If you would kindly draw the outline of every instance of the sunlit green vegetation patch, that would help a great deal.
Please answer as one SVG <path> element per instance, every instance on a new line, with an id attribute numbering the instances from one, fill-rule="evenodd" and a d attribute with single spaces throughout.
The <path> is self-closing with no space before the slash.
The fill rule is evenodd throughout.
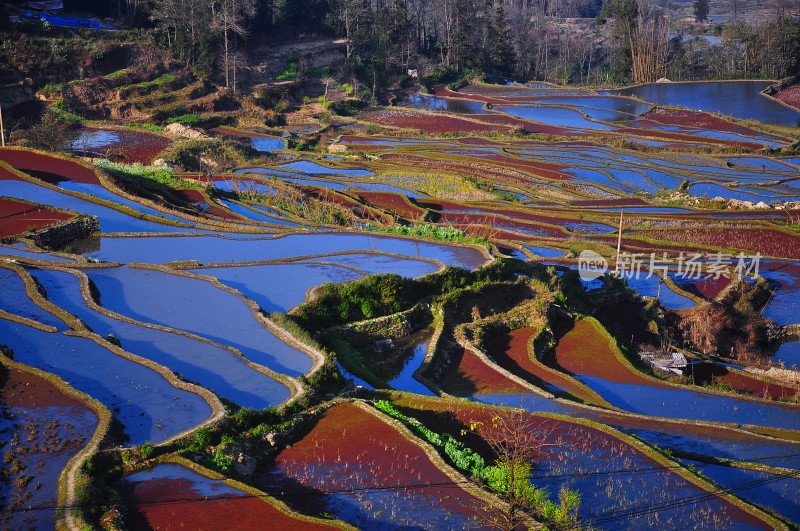
<path id="1" fill-rule="evenodd" d="M 175 89 L 180 83 L 180 79 L 172 73 L 166 73 L 150 81 L 146 81 L 123 87 L 119 89 L 120 98 L 125 99 L 135 96 L 141 96 L 147 94 L 151 91 L 163 88 Z M 122 73 L 114 77 L 119 77 L 125 73 L 123 70 Z M 107 79 L 114 79 L 112 77 Z"/>
<path id="2" fill-rule="evenodd" d="M 368 226 L 368 229 L 386 233 L 406 236 L 444 241 L 455 243 L 468 243 L 488 246 L 489 242 L 487 238 L 470 236 L 462 230 L 450 225 L 420 224 L 412 224 L 410 225 L 400 225 L 387 228 Z"/>
<path id="3" fill-rule="evenodd" d="M 449 267 L 439 272 L 417 279 L 405 278 L 395 274 L 375 275 L 345 284 L 325 284 L 321 286 L 316 297 L 312 300 L 302 304 L 292 312 L 292 318 L 309 331 L 344 323 L 363 320 L 391 314 L 409 308 L 422 299 L 440 296 L 467 287 L 479 287 L 487 283 L 514 280 L 516 268 L 511 261 L 497 259 L 493 264 L 476 271 Z"/>
<path id="4" fill-rule="evenodd" d="M 514 498 L 514 502 L 530 507 L 538 516 L 546 521 L 561 524 L 572 522 L 580 502 L 580 494 L 575 490 L 562 489 L 558 504 L 553 502 L 545 489 L 537 488 L 531 484 L 532 464 L 525 460 L 505 459 L 499 458 L 494 465 L 487 465 L 485 461 L 478 453 L 447 433 L 439 433 L 429 428 L 417 420 L 409 417 L 398 410 L 388 400 L 379 400 L 374 403 L 376 408 L 388 415 L 404 423 L 411 431 L 425 440 L 447 457 L 451 464 L 464 473 L 483 482 L 493 491 L 501 496 Z"/>
<path id="5" fill-rule="evenodd" d="M 130 164 L 116 163 L 103 159 L 94 162 L 94 166 L 103 170 L 116 177 L 131 178 L 150 181 L 174 189 L 201 189 L 202 185 L 198 181 L 186 180 L 174 176 L 172 170 L 166 167 L 146 166 L 139 163 Z"/>

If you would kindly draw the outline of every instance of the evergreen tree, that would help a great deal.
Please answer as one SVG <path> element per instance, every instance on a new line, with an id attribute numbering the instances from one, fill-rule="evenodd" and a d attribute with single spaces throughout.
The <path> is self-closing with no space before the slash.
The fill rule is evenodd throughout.
<path id="1" fill-rule="evenodd" d="M 694 5 L 694 15 L 697 22 L 704 22 L 707 20 L 709 12 L 709 0 L 695 0 Z"/>
<path id="2" fill-rule="evenodd" d="M 514 69 L 514 50 L 512 46 L 511 33 L 508 25 L 504 8 L 501 1 L 496 3 L 488 29 L 488 37 L 487 41 L 488 49 L 488 59 L 487 70 L 499 76 L 506 77 L 510 77 Z"/>

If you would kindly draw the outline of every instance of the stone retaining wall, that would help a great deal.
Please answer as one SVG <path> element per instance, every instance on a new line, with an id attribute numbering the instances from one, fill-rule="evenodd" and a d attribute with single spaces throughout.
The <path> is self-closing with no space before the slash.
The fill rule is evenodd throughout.
<path id="1" fill-rule="evenodd" d="M 75 241 L 87 238 L 93 233 L 100 230 L 98 218 L 95 216 L 81 216 L 77 218 L 39 231 L 32 238 L 36 245 L 44 249 L 57 250 L 61 249 Z"/>

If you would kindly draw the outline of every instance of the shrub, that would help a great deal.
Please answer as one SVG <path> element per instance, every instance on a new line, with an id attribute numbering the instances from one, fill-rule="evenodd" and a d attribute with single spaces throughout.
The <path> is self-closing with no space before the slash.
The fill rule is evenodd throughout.
<path id="1" fill-rule="evenodd" d="M 473 237 L 468 235 L 463 231 L 451 225 L 421 224 L 412 224 L 410 225 L 400 225 L 388 228 L 375 227 L 370 225 L 368 229 L 392 234 L 396 234 L 457 243 L 471 243 L 489 246 L 488 239 L 483 237 Z"/>
<path id="2" fill-rule="evenodd" d="M 179 189 L 197 189 L 201 188 L 201 184 L 196 181 L 185 180 L 174 176 L 172 170 L 166 167 L 146 166 L 139 163 L 130 164 L 116 163 L 103 159 L 94 162 L 94 166 L 103 170 L 115 176 L 149 180 L 170 188 Z"/>
<path id="3" fill-rule="evenodd" d="M 297 78 L 298 72 L 298 62 L 290 62 L 285 70 L 278 74 L 275 78 L 277 80 L 293 80 Z"/>
<path id="4" fill-rule="evenodd" d="M 357 114 L 366 107 L 367 104 L 358 99 L 351 98 L 340 102 L 331 103 L 330 107 L 331 111 L 338 115 L 345 116 L 352 116 Z"/>
<path id="5" fill-rule="evenodd" d="M 148 460 L 154 455 L 155 451 L 155 445 L 151 442 L 147 442 L 142 445 L 140 452 L 142 459 Z"/>
<path id="6" fill-rule="evenodd" d="M 176 123 L 186 125 L 196 125 L 204 121 L 203 118 L 198 115 L 193 113 L 189 113 L 167 119 L 167 124 L 171 124 Z"/>
<path id="7" fill-rule="evenodd" d="M 164 130 L 163 126 L 147 123 L 138 123 L 134 122 L 128 124 L 128 126 L 142 129 L 150 131 L 160 132 Z"/>
<path id="8" fill-rule="evenodd" d="M 232 464 L 232 460 L 225 452 L 229 447 L 235 444 L 235 440 L 229 435 L 223 435 L 220 442 L 215 451 L 212 461 L 214 466 L 223 472 L 229 470 Z"/>

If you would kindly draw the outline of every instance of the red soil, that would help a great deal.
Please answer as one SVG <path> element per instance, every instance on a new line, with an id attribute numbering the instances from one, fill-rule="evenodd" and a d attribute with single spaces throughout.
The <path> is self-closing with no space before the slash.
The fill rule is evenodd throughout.
<path id="1" fill-rule="evenodd" d="M 565 167 L 557 164 L 529 161 L 531 160 L 515 159 L 500 155 L 481 156 L 481 160 L 490 160 L 502 166 L 508 167 L 531 174 L 540 176 L 555 180 L 570 180 L 573 176 L 564 172 Z"/>
<path id="2" fill-rule="evenodd" d="M 407 171 L 409 167 L 420 169 L 427 168 L 436 171 L 470 175 L 482 179 L 493 178 L 505 182 L 519 184 L 526 184 L 530 182 L 527 176 L 518 171 L 487 164 L 481 164 L 475 160 L 466 160 L 459 162 L 441 159 L 437 159 L 421 156 L 396 153 L 382 155 L 382 160 L 393 162 Z"/>
<path id="3" fill-rule="evenodd" d="M 492 225 L 501 224 L 505 227 L 516 227 L 523 230 L 534 230 L 542 232 L 542 235 L 552 237 L 563 237 L 567 234 L 561 230 L 539 225 L 530 225 L 524 222 L 539 223 L 561 226 L 566 222 L 584 222 L 588 221 L 575 217 L 560 217 L 541 215 L 530 212 L 531 208 L 526 211 L 519 209 L 480 207 L 460 204 L 447 201 L 425 202 L 421 201 L 417 204 L 426 208 L 443 212 L 440 221 L 454 223 L 478 223 Z M 461 214 L 457 213 L 466 210 L 474 212 Z M 496 216 L 502 216 L 509 219 L 497 219 Z M 481 212 L 474 213 L 475 209 Z"/>
<path id="4" fill-rule="evenodd" d="M 576 322 L 573 328 L 559 340 L 553 352 L 546 356 L 546 361 L 552 361 L 554 366 L 570 374 L 576 374 L 599 377 L 612 382 L 644 385 L 668 388 L 669 386 L 645 378 L 619 361 L 611 347 L 608 340 L 596 325 L 587 319 Z"/>
<path id="5" fill-rule="evenodd" d="M 762 255 L 794 259 L 800 259 L 800 236 L 769 229 L 733 229 L 723 228 L 662 229 L 637 231 L 637 234 L 650 238 L 674 242 L 682 242 L 736 249 L 754 253 L 758 252 Z"/>
<path id="6" fill-rule="evenodd" d="M 747 393 L 755 397 L 776 399 L 791 398 L 796 395 L 796 389 L 778 384 L 773 384 L 756 379 L 740 372 L 728 370 L 725 366 L 708 363 L 694 365 L 693 373 L 696 384 L 709 382 L 726 384 L 736 391 Z"/>
<path id="7" fill-rule="evenodd" d="M 425 208 L 440 211 L 450 210 L 454 211 L 471 210 L 473 209 L 473 207 L 466 205 L 445 200 L 437 200 L 433 202 L 425 200 L 417 200 L 417 204 Z"/>
<path id="8" fill-rule="evenodd" d="M 1 165 L 0 166 L 0 181 L 6 180 L 23 181 L 25 180 L 16 173 Z"/>
<path id="9" fill-rule="evenodd" d="M 671 140 L 700 145 L 715 144 L 745 149 L 761 149 L 764 145 L 759 142 L 732 141 L 730 140 L 716 139 L 708 137 L 699 137 L 688 134 L 674 133 L 642 128 L 622 128 L 617 130 L 618 133 L 642 137 L 650 137 L 660 139 Z"/>
<path id="10" fill-rule="evenodd" d="M 421 219 L 426 215 L 426 210 L 411 204 L 405 196 L 397 193 L 387 192 L 367 192 L 361 191 L 357 194 L 362 198 L 379 207 L 395 213 L 408 220 L 416 220 Z"/>
<path id="11" fill-rule="evenodd" d="M 39 408 L 48 407 L 75 407 L 82 408 L 86 407 L 80 401 L 59 391 L 56 387 L 46 380 L 26 372 L 10 369 L 0 369 L 7 370 L 7 378 L 0 390 L 0 402 L 3 406 L 10 407 L 30 408 L 35 407 Z"/>
<path id="12" fill-rule="evenodd" d="M 761 269 L 772 271 L 780 270 L 796 278 L 800 279 L 800 263 L 777 261 L 767 261 L 761 264 Z"/>
<path id="13" fill-rule="evenodd" d="M 26 372 L 0 366 L 0 413 L 4 420 L 4 427 L 0 432 L 0 445 L 4 454 L 2 495 L 4 508 L 0 513 L 0 529 L 42 529 L 54 527 L 54 512 L 48 509 L 58 505 L 57 483 L 59 475 L 68 461 L 81 449 L 97 427 L 97 417 L 80 401 L 65 394 L 45 379 Z"/>
<path id="14" fill-rule="evenodd" d="M 342 489 L 377 489 L 411 485 L 440 484 L 444 485 L 403 488 L 403 496 L 420 496 L 422 506 L 431 498 L 437 505 L 455 513 L 472 514 L 480 507 L 479 500 L 464 490 L 451 486 L 452 479 L 437 467 L 419 446 L 402 436 L 396 428 L 351 403 L 342 403 L 329 409 L 306 436 L 275 456 L 273 468 L 264 476 L 264 480 L 273 484 L 278 474 L 288 478 L 292 485 L 299 484 L 322 493 L 338 492 Z"/>
<path id="15" fill-rule="evenodd" d="M 573 206 L 584 207 L 610 208 L 617 207 L 650 206 L 647 202 L 642 199 L 636 198 L 623 198 L 621 199 L 609 199 L 587 200 L 579 200 L 572 203 Z"/>
<path id="16" fill-rule="evenodd" d="M 434 134 L 465 132 L 476 132 L 509 131 L 508 127 L 476 122 L 451 116 L 439 114 L 438 115 L 414 112 L 406 109 L 401 110 L 392 109 L 369 113 L 361 116 L 362 120 L 388 126 L 414 129 Z"/>
<path id="17" fill-rule="evenodd" d="M 667 252 L 669 256 L 677 256 L 682 252 L 688 253 L 701 252 L 708 252 L 708 250 L 698 247 L 694 247 L 685 243 L 670 242 L 668 238 L 655 243 L 630 238 L 630 234 L 626 234 L 623 229 L 622 248 L 623 252 L 643 252 L 649 254 L 656 253 L 659 258 L 663 252 Z M 617 242 L 617 234 L 601 236 L 593 236 L 590 240 L 602 243 L 616 248 Z M 637 234 L 637 236 L 643 236 L 643 234 Z M 656 236 L 649 236 L 654 238 Z"/>
<path id="18" fill-rule="evenodd" d="M 466 138 L 454 139 L 457 143 L 465 145 L 486 146 L 490 146 L 497 145 L 497 142 L 490 139 L 487 139 L 475 137 L 468 137 Z"/>
<path id="19" fill-rule="evenodd" d="M 347 145 L 349 151 L 381 151 L 389 149 L 389 147 L 385 145 L 361 144 L 354 143 Z"/>
<path id="20" fill-rule="evenodd" d="M 796 85 L 784 89 L 775 94 L 774 97 L 785 103 L 794 107 L 800 110 L 800 85 Z"/>
<path id="21" fill-rule="evenodd" d="M 126 523 L 133 529 L 219 529 L 248 531 L 255 529 L 264 529 L 266 524 L 270 529 L 335 529 L 335 527 L 297 519 L 279 510 L 255 497 L 245 497 L 245 493 L 239 496 L 233 494 L 206 499 L 194 487 L 194 482 L 186 479 L 172 479 L 163 478 L 144 481 L 124 482 L 120 488 L 130 506 L 130 515 L 131 521 Z"/>
<path id="22" fill-rule="evenodd" d="M 730 278 L 721 276 L 717 279 L 701 279 L 678 283 L 679 287 L 685 291 L 702 297 L 708 300 L 714 300 L 730 283 Z"/>
<path id="23" fill-rule="evenodd" d="M 33 228 L 37 229 L 52 225 L 71 219 L 73 215 L 30 204 L 12 199 L 0 198 L 0 237 L 6 237 L 19 234 L 26 232 L 29 228 Z"/>
<path id="24" fill-rule="evenodd" d="M 499 218 L 493 214 L 488 212 L 484 214 L 480 213 L 444 213 L 437 222 L 442 223 L 462 225 L 482 225 L 492 229 L 499 228 L 499 230 L 512 231 L 519 231 L 519 237 L 526 239 L 533 237 L 545 237 L 562 238 L 568 236 L 560 228 L 547 226 L 520 221 L 512 219 Z"/>
<path id="25" fill-rule="evenodd" d="M 157 135 L 139 131 L 121 130 L 113 130 L 113 132 L 119 136 L 119 141 L 113 144 L 94 148 L 90 148 L 90 150 L 99 152 L 106 156 L 119 155 L 125 163 L 132 163 L 139 162 L 143 164 L 151 164 L 155 157 L 170 145 L 171 141 L 164 137 Z M 88 132 L 102 130 L 99 128 L 91 128 L 87 127 L 82 130 Z"/>
<path id="26" fill-rule="evenodd" d="M 547 389 L 545 383 L 551 383 L 564 389 L 583 402 L 592 404 L 605 405 L 604 403 L 598 404 L 598 400 L 575 382 L 572 378 L 546 370 L 541 363 L 532 360 L 532 355 L 528 347 L 530 339 L 539 331 L 535 328 L 524 328 L 505 334 L 494 339 L 487 344 L 487 352 L 500 366 L 531 383 L 539 387 Z"/>
<path id="27" fill-rule="evenodd" d="M 93 170 L 76 162 L 54 157 L 44 154 L 22 149 L 0 149 L 0 161 L 6 162 L 13 167 L 24 172 L 33 171 L 56 176 L 62 180 L 67 180 L 80 183 L 101 184 Z"/>
<path id="28" fill-rule="evenodd" d="M 763 134 L 751 129 L 728 121 L 708 113 L 699 111 L 672 109 L 656 107 L 646 114 L 646 119 L 662 124 L 684 126 L 707 130 L 711 130 L 739 134 L 752 137 L 759 136 Z"/>
<path id="29" fill-rule="evenodd" d="M 503 99 L 498 98 L 477 93 L 478 92 L 472 93 L 468 92 L 463 89 L 457 92 L 452 91 L 443 85 L 439 85 L 432 88 L 433 95 L 440 97 L 455 98 L 500 105 L 508 103 L 508 101 Z M 469 87 L 465 87 L 467 90 Z"/>
<path id="30" fill-rule="evenodd" d="M 493 367 L 488 365 L 471 350 L 463 350 L 453 356 L 456 358 L 461 357 L 457 365 L 441 382 L 441 388 L 447 392 L 459 396 L 468 396 L 486 394 L 531 394 L 530 390 L 508 378 Z"/>
<path id="31" fill-rule="evenodd" d="M 530 133 L 535 133 L 553 135 L 566 135 L 569 130 L 565 128 L 539 123 L 529 121 L 519 118 L 507 115 L 497 114 L 487 114 L 485 115 L 472 115 L 473 118 L 485 123 L 511 126 L 520 128 Z M 568 133 L 574 136 L 575 133 Z"/>

